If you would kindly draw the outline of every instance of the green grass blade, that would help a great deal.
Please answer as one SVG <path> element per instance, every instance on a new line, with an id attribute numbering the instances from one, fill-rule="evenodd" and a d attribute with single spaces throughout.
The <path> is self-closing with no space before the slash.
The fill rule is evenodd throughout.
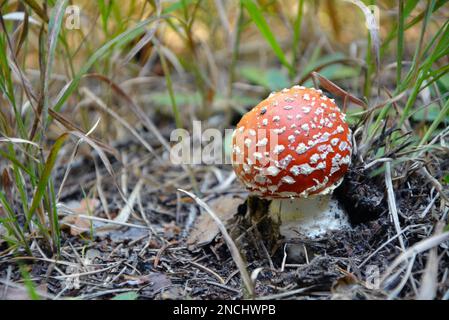
<path id="1" fill-rule="evenodd" d="M 35 178 L 34 174 L 18 160 L 17 159 L 17 158 L 6 152 L 0 149 L 0 156 L 10 161 L 15 165 L 25 172 L 31 177 L 33 177 Z"/>
<path id="2" fill-rule="evenodd" d="M 402 65 L 403 56 L 404 48 L 404 24 L 405 18 L 407 14 L 404 8 L 404 0 L 399 0 L 398 24 L 397 50 L 397 70 L 396 79 L 397 83 L 401 83 Z M 406 4 L 410 4 L 414 1 L 410 1 Z"/>
<path id="3" fill-rule="evenodd" d="M 59 0 L 56 5 L 53 9 L 50 18 L 48 28 L 48 32 L 47 57 L 46 61 L 43 88 L 44 107 L 43 110 L 43 118 L 46 119 L 48 114 L 49 102 L 49 85 L 51 77 L 55 56 L 56 47 L 61 29 L 62 23 L 64 17 L 65 9 L 68 3 L 68 0 Z M 44 131 L 45 129 L 45 123 L 44 121 Z"/>
<path id="4" fill-rule="evenodd" d="M 24 285 L 31 300 L 40 300 L 41 298 L 37 291 L 35 286 L 28 272 L 24 266 L 20 264 L 20 272 L 24 282 Z"/>
<path id="5" fill-rule="evenodd" d="M 47 158 L 42 174 L 40 178 L 35 192 L 33 198 L 30 208 L 27 214 L 27 221 L 30 221 L 34 213 L 40 204 L 43 197 L 49 181 L 54 166 L 59 152 L 69 135 L 67 132 L 58 137 L 53 146 Z"/>
<path id="6" fill-rule="evenodd" d="M 257 5 L 255 4 L 253 0 L 242 0 L 242 3 L 248 12 L 250 16 L 265 39 L 269 44 L 278 58 L 281 63 L 288 69 L 290 73 L 295 72 L 293 68 L 287 60 L 285 55 L 283 51 L 272 32 L 261 11 Z"/>
<path id="7" fill-rule="evenodd" d="M 298 9 L 295 21 L 294 20 L 293 31 L 293 40 L 292 47 L 293 53 L 292 66 L 295 68 L 297 65 L 298 60 L 299 44 L 300 36 L 301 32 L 301 28 L 303 16 L 304 0 L 300 0 L 298 4 Z"/>
<path id="8" fill-rule="evenodd" d="M 420 146 L 424 145 L 430 138 L 432 134 L 435 130 L 446 117 L 449 113 L 449 99 L 448 99 L 440 112 L 437 117 L 432 123 L 431 125 L 426 132 L 420 142 L 419 145 Z"/>
<path id="9" fill-rule="evenodd" d="M 99 10 L 101 14 L 101 18 L 103 30 L 103 31 L 107 36 L 109 34 L 108 29 L 108 24 L 109 16 L 110 16 L 113 3 L 112 1 L 108 1 L 107 5 L 105 2 L 105 0 L 99 0 L 98 3 Z"/>
<path id="10" fill-rule="evenodd" d="M 174 116 L 175 122 L 177 128 L 184 128 L 182 118 L 177 105 L 170 74 L 170 71 L 167 64 L 166 59 L 163 52 L 162 52 L 159 47 L 158 51 L 164 73 L 164 74 L 166 81 L 166 85 L 169 95 Z"/>
<path id="11" fill-rule="evenodd" d="M 418 4 L 419 0 L 409 0 L 405 1 L 405 6 L 403 3 L 404 1 L 402 0 L 401 0 L 403 7 L 403 15 L 404 17 L 408 17 L 413 10 L 416 6 Z"/>

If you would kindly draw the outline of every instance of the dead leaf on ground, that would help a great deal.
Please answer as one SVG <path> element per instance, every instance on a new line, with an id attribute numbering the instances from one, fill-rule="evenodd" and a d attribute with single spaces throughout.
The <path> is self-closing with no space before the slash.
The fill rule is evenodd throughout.
<path id="1" fill-rule="evenodd" d="M 209 214 L 203 212 L 197 219 L 196 223 L 191 232 L 187 240 L 188 248 L 192 249 L 196 246 L 202 246 L 212 242 L 219 232 L 219 228 Z M 225 195 L 211 200 L 208 204 L 215 213 L 218 216 L 225 226 L 233 217 L 238 211 L 238 206 L 244 203 L 244 199 L 230 195 Z"/>
<path id="2" fill-rule="evenodd" d="M 67 204 L 67 207 L 70 208 L 73 214 L 67 216 L 62 219 L 61 223 L 63 228 L 69 228 L 71 236 L 76 236 L 90 230 L 91 223 L 88 219 L 82 218 L 78 215 L 88 215 L 94 211 L 100 204 L 100 200 L 93 198 L 89 198 L 87 199 L 83 199 L 80 201 L 73 201 Z"/>
<path id="3" fill-rule="evenodd" d="M 146 275 L 135 276 L 131 275 L 125 275 L 122 277 L 126 280 L 119 285 L 121 286 L 137 286 L 148 285 L 147 289 L 150 289 L 153 293 L 157 292 L 163 288 L 171 287 L 172 283 L 171 280 L 163 273 L 156 272 L 152 272 Z"/>
<path id="4" fill-rule="evenodd" d="M 181 232 L 181 228 L 179 226 L 178 227 L 174 221 L 169 222 L 171 223 L 167 223 L 163 224 L 164 234 L 167 239 L 172 239 Z"/>

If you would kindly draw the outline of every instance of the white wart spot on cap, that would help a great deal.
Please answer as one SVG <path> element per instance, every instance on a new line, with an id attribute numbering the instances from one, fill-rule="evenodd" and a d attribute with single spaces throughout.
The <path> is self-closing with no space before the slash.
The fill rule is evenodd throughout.
<path id="1" fill-rule="evenodd" d="M 295 141 L 295 136 L 293 135 L 289 135 L 288 138 L 289 142 L 292 143 Z"/>
<path id="2" fill-rule="evenodd" d="M 262 147 L 267 145 L 268 141 L 268 139 L 266 138 L 262 138 L 264 139 L 259 140 L 257 144 L 255 145 L 261 147 Z"/>
<path id="3" fill-rule="evenodd" d="M 290 176 L 284 176 L 281 180 L 281 181 L 286 183 L 289 184 L 295 184 L 296 181 Z"/>
<path id="4" fill-rule="evenodd" d="M 338 144 L 339 140 L 339 138 L 332 138 L 334 139 L 330 139 L 332 140 L 330 141 L 332 146 L 336 146 Z"/>
<path id="5" fill-rule="evenodd" d="M 326 162 L 320 162 L 316 167 L 317 169 L 322 170 L 326 168 Z"/>
<path id="6" fill-rule="evenodd" d="M 316 153 L 314 154 L 310 157 L 310 163 L 313 164 L 317 163 L 320 158 L 320 155 Z"/>
<path id="7" fill-rule="evenodd" d="M 283 151 L 285 150 L 285 146 L 281 145 L 276 145 L 273 151 L 275 154 L 279 154 Z"/>
<path id="8" fill-rule="evenodd" d="M 299 143 L 296 149 L 296 151 L 298 154 L 302 154 L 306 152 L 308 148 L 307 147 L 304 143 L 300 143 L 300 145 Z"/>
<path id="9" fill-rule="evenodd" d="M 293 159 L 294 158 L 290 155 L 288 155 L 282 159 L 276 164 L 279 168 L 284 169 L 288 166 Z"/>
<path id="10" fill-rule="evenodd" d="M 305 123 L 301 125 L 301 129 L 305 131 L 309 131 L 309 124 Z"/>
<path id="11" fill-rule="evenodd" d="M 286 131 L 286 127 L 284 125 L 284 127 L 277 129 L 279 128 L 273 129 L 273 131 L 274 133 L 279 135 L 280 134 L 284 133 Z"/>
<path id="12" fill-rule="evenodd" d="M 279 175 L 280 169 L 275 166 L 269 166 L 266 170 L 266 175 L 275 176 Z"/>
<path id="13" fill-rule="evenodd" d="M 255 159 L 260 160 L 264 157 L 263 156 L 260 152 L 254 152 L 253 155 Z"/>
<path id="14" fill-rule="evenodd" d="M 312 168 L 309 164 L 303 164 L 301 165 L 296 165 L 291 167 L 290 172 L 295 176 L 297 176 L 301 174 L 304 175 L 308 175 L 314 171 L 316 169 Z"/>
<path id="15" fill-rule="evenodd" d="M 348 146 L 347 142 L 346 141 L 342 141 L 339 146 L 339 150 L 342 151 L 346 150 Z"/>

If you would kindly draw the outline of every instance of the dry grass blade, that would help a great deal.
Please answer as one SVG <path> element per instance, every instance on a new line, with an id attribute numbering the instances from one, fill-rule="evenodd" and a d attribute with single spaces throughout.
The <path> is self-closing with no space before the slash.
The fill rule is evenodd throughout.
<path id="1" fill-rule="evenodd" d="M 118 121 L 122 125 L 131 132 L 131 133 L 149 152 L 155 156 L 155 158 L 162 162 L 159 156 L 154 150 L 139 134 L 126 120 L 110 108 L 108 108 L 104 102 L 90 90 L 86 87 L 84 87 L 79 90 L 84 94 L 96 104 L 102 110 L 108 113 Z"/>
<path id="2" fill-rule="evenodd" d="M 438 286 L 438 266 L 439 260 L 437 246 L 430 249 L 428 254 L 426 266 L 422 278 L 421 284 L 417 298 L 419 300 L 432 300 L 436 297 Z M 440 223 L 436 226 L 435 235 L 441 234 L 444 224 Z"/>
<path id="3" fill-rule="evenodd" d="M 430 250 L 427 258 L 427 262 L 423 277 L 422 276 L 422 281 L 417 298 L 419 300 L 433 300 L 435 297 L 437 292 L 438 280 L 437 278 L 438 274 L 438 263 L 439 261 L 436 246 Z"/>
<path id="4" fill-rule="evenodd" d="M 110 85 L 113 90 L 117 93 L 119 97 L 125 100 L 130 107 L 132 111 L 142 122 L 147 128 L 150 131 L 154 134 L 161 144 L 165 147 L 167 151 L 170 151 L 170 146 L 166 139 L 162 135 L 159 131 L 157 127 L 150 118 L 134 101 L 120 86 L 108 78 L 104 76 L 97 74 L 90 74 L 86 77 L 93 77 L 98 79 Z"/>
<path id="5" fill-rule="evenodd" d="M 106 169 L 111 176 L 115 178 L 115 174 L 112 166 L 108 158 L 101 147 L 93 140 L 89 137 L 83 133 L 78 131 L 71 131 L 68 133 L 70 133 L 90 145 L 98 154 L 100 158 L 105 166 Z"/>
<path id="6" fill-rule="evenodd" d="M 17 58 L 14 53 L 14 49 L 6 27 L 5 22 L 3 18 L 3 14 L 0 9 L 0 26 L 2 31 L 6 36 L 7 43 L 8 63 L 12 73 L 17 79 L 19 79 L 23 87 L 25 95 L 26 95 L 32 107 L 33 107 L 32 102 L 38 100 L 37 96 L 30 82 L 23 72 L 20 68 L 18 63 Z"/>
<path id="7" fill-rule="evenodd" d="M 449 203 L 449 198 L 440 182 L 431 175 L 425 167 L 421 167 L 419 171 L 435 188 L 437 190 L 441 197 L 448 205 Z"/>
<path id="8" fill-rule="evenodd" d="M 281 299 L 285 298 L 298 294 L 303 293 L 313 288 L 315 286 L 309 286 L 311 287 L 306 287 L 293 290 L 277 294 L 269 295 L 267 296 L 257 297 L 256 300 L 270 300 Z"/>
<path id="9" fill-rule="evenodd" d="M 60 185 L 60 187 L 56 197 L 56 201 L 59 201 L 60 198 L 67 179 L 69 175 L 72 165 L 73 162 L 78 151 L 79 146 L 82 142 L 84 140 L 80 139 L 76 142 L 76 143 L 70 156 L 68 159 L 67 164 L 67 168 L 64 175 Z M 95 130 L 98 125 L 100 121 L 100 117 L 95 124 L 92 127 L 86 134 L 86 136 L 88 136 Z"/>
<path id="10" fill-rule="evenodd" d="M 388 203 L 389 211 L 393 221 L 396 231 L 398 235 L 399 242 L 403 251 L 405 251 L 405 247 L 402 235 L 402 232 L 399 220 L 397 209 L 395 196 L 392 181 L 391 162 L 385 162 L 385 183 L 387 188 L 388 198 Z"/>
<path id="11" fill-rule="evenodd" d="M 33 10 L 44 22 L 48 23 L 49 19 L 47 14 L 45 10 L 42 8 L 40 6 L 35 0 L 24 0 L 24 3 L 28 5 L 29 7 L 33 9 Z"/>
<path id="12" fill-rule="evenodd" d="M 376 67 L 377 75 L 379 75 L 380 61 L 380 37 L 379 33 L 380 27 L 377 23 L 375 15 L 371 12 L 370 8 L 365 5 L 362 1 L 358 0 L 344 0 L 354 4 L 360 8 L 363 12 L 365 16 L 366 24 L 370 34 L 372 45 L 372 50 L 376 58 Z"/>
<path id="13" fill-rule="evenodd" d="M 233 240 L 227 231 L 224 225 L 221 221 L 217 216 L 205 202 L 195 195 L 187 191 L 182 189 L 177 189 L 186 194 L 196 201 L 198 205 L 206 211 L 212 218 L 216 223 L 220 230 L 224 238 L 234 260 L 240 272 L 243 282 L 251 297 L 254 297 L 254 290 L 252 281 L 240 252 Z"/>
<path id="14" fill-rule="evenodd" d="M 393 262 L 387 269 L 382 277 L 382 283 L 390 275 L 395 268 L 405 261 L 418 254 L 425 251 L 430 249 L 448 240 L 449 240 L 449 231 L 426 238 L 415 244 L 406 251 L 397 257 Z"/>
<path id="15" fill-rule="evenodd" d="M 160 18 L 155 20 L 155 25 L 151 27 L 133 48 L 124 59 L 123 64 L 124 65 L 128 64 L 137 53 L 147 44 L 151 41 L 159 27 L 160 21 L 161 18 L 162 20 L 161 14 L 162 8 L 160 2 L 161 1 L 155 1 L 156 7 L 156 17 L 160 17 Z"/>
<path id="16" fill-rule="evenodd" d="M 80 137 L 81 136 L 87 137 L 88 134 L 86 133 L 80 128 L 74 124 L 74 123 L 67 119 L 59 113 L 53 110 L 54 109 L 49 109 L 49 114 L 57 121 L 63 125 L 66 129 L 71 131 L 72 132 L 78 132 Z M 117 151 L 112 147 L 104 143 L 93 137 L 89 137 L 89 141 L 93 142 L 97 148 L 100 148 L 105 151 L 114 156 L 115 158 L 120 159 L 120 157 Z"/>
<path id="17" fill-rule="evenodd" d="M 20 31 L 19 38 L 17 42 L 15 52 L 15 56 L 18 56 L 23 44 L 24 44 L 28 36 L 29 24 L 31 21 L 27 11 L 25 11 L 25 13 L 23 15 L 23 20 L 22 25 Z"/>
<path id="18" fill-rule="evenodd" d="M 363 266 L 374 256 L 387 245 L 393 241 L 403 233 L 409 230 L 409 226 L 405 227 L 407 228 L 402 229 L 402 233 L 401 234 L 397 234 L 389 239 L 381 245 L 373 252 L 361 263 L 357 266 L 359 269 Z"/>
<path id="19" fill-rule="evenodd" d="M 116 222 L 126 223 L 128 221 L 129 217 L 133 211 L 133 207 L 140 193 L 141 189 L 143 185 L 143 181 L 141 178 L 137 183 L 127 201 L 125 206 L 121 210 L 117 216 L 114 220 Z"/>
<path id="20" fill-rule="evenodd" d="M 347 99 L 353 103 L 360 106 L 366 110 L 368 108 L 367 107 L 366 103 L 341 88 L 334 83 L 318 73 L 314 71 L 311 74 L 313 78 L 319 80 L 321 86 L 333 94 L 345 98 L 343 99 Z"/>
<path id="21" fill-rule="evenodd" d="M 19 138 L 5 137 L 4 138 L 0 138 L 0 142 L 8 142 L 18 144 L 28 144 L 33 146 L 37 148 L 41 148 L 40 147 L 38 144 L 28 140 Z"/>

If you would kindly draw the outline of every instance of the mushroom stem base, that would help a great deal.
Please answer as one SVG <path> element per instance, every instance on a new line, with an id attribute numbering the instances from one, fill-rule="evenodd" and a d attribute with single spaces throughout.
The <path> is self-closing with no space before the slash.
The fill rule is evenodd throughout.
<path id="1" fill-rule="evenodd" d="M 330 195 L 321 195 L 308 198 L 280 199 L 273 199 L 269 208 L 269 212 L 271 219 L 279 224 L 280 234 L 288 239 L 303 237 L 310 238 L 316 238 L 322 236 L 328 231 L 345 229 L 350 227 L 347 215 L 337 200 Z"/>

